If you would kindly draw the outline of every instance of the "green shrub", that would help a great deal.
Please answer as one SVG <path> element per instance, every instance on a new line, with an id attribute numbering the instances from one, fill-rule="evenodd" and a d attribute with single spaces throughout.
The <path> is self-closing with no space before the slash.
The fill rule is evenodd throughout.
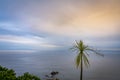
<path id="1" fill-rule="evenodd" d="M 14 70 L 10 69 L 9 69 L 5 67 L 0 66 L 0 80 L 39 80 L 41 79 L 36 76 L 27 72 L 20 76 L 16 77 L 16 74 Z"/>
<path id="2" fill-rule="evenodd" d="M 32 74 L 30 74 L 27 72 L 25 73 L 21 76 L 18 77 L 17 80 L 40 80 L 38 77 Z"/>
<path id="3" fill-rule="evenodd" d="M 0 66 L 0 80 L 15 80 L 16 78 L 16 74 L 14 70 L 10 69 L 9 69 L 5 67 Z"/>

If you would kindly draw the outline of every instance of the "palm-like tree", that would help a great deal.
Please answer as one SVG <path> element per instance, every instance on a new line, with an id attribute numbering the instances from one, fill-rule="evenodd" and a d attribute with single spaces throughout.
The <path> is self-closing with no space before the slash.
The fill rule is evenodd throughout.
<path id="1" fill-rule="evenodd" d="M 103 55 L 99 53 L 95 50 L 84 44 L 85 43 L 81 40 L 78 42 L 77 40 L 75 44 L 71 49 L 72 49 L 78 53 L 77 57 L 76 58 L 76 67 L 78 68 L 79 66 L 80 70 L 80 80 L 84 79 L 83 78 L 83 65 L 87 66 L 88 68 L 89 64 L 89 60 L 88 59 L 89 53 L 93 52 L 91 53 L 95 53 L 99 55 L 103 56 Z"/>

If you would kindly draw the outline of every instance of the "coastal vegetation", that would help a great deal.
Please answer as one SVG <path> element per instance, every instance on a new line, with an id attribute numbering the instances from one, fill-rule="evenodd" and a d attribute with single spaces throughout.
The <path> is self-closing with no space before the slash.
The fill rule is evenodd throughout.
<path id="1" fill-rule="evenodd" d="M 16 76 L 16 74 L 14 70 L 13 69 L 9 69 L 5 67 L 1 66 L 0 67 L 0 80 L 42 80 L 40 78 L 34 75 L 27 72 L 20 76 Z"/>
<path id="2" fill-rule="evenodd" d="M 13 69 L 9 69 L 0 65 L 0 80 L 42 80 L 40 78 L 35 75 L 28 73 L 30 72 L 25 72 L 24 74 L 20 76 L 16 76 L 16 74 L 14 70 Z M 44 80 L 59 80 L 59 79 L 55 77 L 55 76 L 59 74 L 59 72 L 55 71 L 53 71 L 49 74 L 51 75 L 45 75 L 46 79 Z"/>

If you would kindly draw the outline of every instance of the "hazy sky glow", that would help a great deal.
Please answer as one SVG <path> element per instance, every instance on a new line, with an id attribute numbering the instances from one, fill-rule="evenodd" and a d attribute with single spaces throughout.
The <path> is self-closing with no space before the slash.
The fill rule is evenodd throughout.
<path id="1" fill-rule="evenodd" d="M 81 39 L 85 41 L 89 44 L 93 44 L 93 46 L 106 47 L 106 48 L 113 47 L 119 49 L 120 47 L 120 31 L 120 4 L 120 0 L 0 0 L 0 45 L 0 50 L 5 50 L 10 49 L 10 51 L 12 46 L 12 50 L 21 49 L 47 49 L 45 50 L 51 49 L 55 49 L 69 47 L 74 40 L 78 40 Z M 13 45 L 10 44 L 12 43 Z M 16 47 L 18 48 L 13 48 Z"/>

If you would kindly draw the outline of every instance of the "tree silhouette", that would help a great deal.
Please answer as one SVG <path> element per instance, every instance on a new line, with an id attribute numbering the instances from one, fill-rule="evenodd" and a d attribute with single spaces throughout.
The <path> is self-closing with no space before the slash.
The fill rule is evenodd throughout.
<path id="1" fill-rule="evenodd" d="M 78 68 L 79 66 L 80 70 L 80 80 L 83 80 L 83 65 L 87 66 L 88 67 L 89 66 L 89 62 L 88 57 L 90 53 L 95 53 L 95 54 L 103 56 L 104 55 L 97 52 L 97 51 L 84 44 L 84 43 L 81 39 L 78 43 L 78 41 L 75 41 L 75 44 L 71 49 L 77 52 L 78 54 L 76 57 L 76 67 Z"/>

